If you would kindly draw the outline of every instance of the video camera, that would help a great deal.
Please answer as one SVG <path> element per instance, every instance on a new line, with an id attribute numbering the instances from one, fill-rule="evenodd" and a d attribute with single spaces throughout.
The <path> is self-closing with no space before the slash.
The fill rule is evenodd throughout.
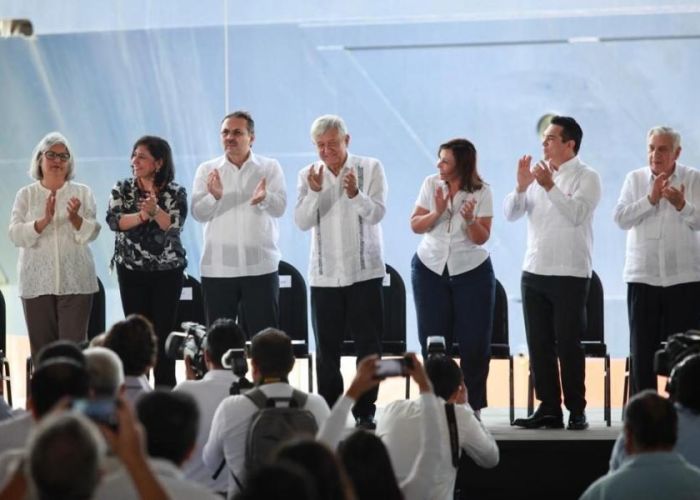
<path id="1" fill-rule="evenodd" d="M 700 330 L 695 330 L 691 329 L 683 333 L 677 333 L 670 336 L 665 344 L 664 348 L 655 353 L 654 362 L 654 366 L 656 374 L 664 376 L 669 376 L 675 365 L 687 357 L 693 354 L 700 353 Z"/>
<path id="2" fill-rule="evenodd" d="M 191 365 L 196 379 L 200 379 L 206 374 L 207 370 L 204 358 L 204 350 L 207 333 L 206 327 L 200 324 L 193 322 L 184 322 L 180 325 L 183 331 L 174 331 L 169 334 L 165 343 L 165 352 L 167 357 L 171 359 L 183 359 L 188 356 L 191 360 Z"/>

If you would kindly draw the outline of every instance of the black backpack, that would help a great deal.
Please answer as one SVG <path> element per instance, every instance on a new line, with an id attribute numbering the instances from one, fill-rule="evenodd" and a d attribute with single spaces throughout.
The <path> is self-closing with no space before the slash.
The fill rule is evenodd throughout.
<path id="1" fill-rule="evenodd" d="M 252 416 L 246 440 L 246 455 L 245 468 L 248 473 L 270 460 L 274 451 L 279 445 L 293 437 L 303 435 L 307 435 L 313 438 L 318 430 L 318 426 L 315 417 L 309 410 L 304 409 L 309 395 L 294 389 L 290 397 L 267 397 L 259 387 L 245 393 L 245 397 L 249 398 L 257 407 L 258 411 Z"/>

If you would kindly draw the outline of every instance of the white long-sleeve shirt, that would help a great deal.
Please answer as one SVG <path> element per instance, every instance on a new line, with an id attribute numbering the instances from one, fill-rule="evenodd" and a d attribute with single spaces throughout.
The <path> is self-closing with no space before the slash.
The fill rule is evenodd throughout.
<path id="1" fill-rule="evenodd" d="M 194 450 L 189 459 L 183 464 L 182 469 L 185 476 L 207 487 L 212 491 L 221 492 L 227 491 L 228 487 L 229 474 L 227 470 L 222 470 L 216 480 L 213 476 L 213 472 L 204 464 L 202 457 L 202 451 L 208 438 L 215 412 L 221 402 L 228 396 L 232 384 L 239 378 L 227 369 L 212 369 L 207 372 L 201 380 L 186 380 L 179 383 L 173 390 L 188 393 L 195 399 L 200 413 L 199 427 Z"/>
<path id="2" fill-rule="evenodd" d="M 17 193 L 12 210 L 9 228 L 10 240 L 19 248 L 18 271 L 19 296 L 26 299 L 47 295 L 92 294 L 98 290 L 94 261 L 88 244 L 98 236 L 101 226 L 96 220 L 96 204 L 90 188 L 82 184 L 66 181 L 62 187 L 56 191 L 55 212 L 53 219 L 40 234 L 34 229 L 34 221 L 44 218 L 46 201 L 51 192 L 37 182 L 21 188 Z M 81 205 L 78 213 L 83 219 L 80 229 L 76 230 L 68 218 L 67 207 L 68 201 L 73 197 L 79 198 Z"/>
<path id="3" fill-rule="evenodd" d="M 401 477 L 397 474 L 397 480 L 406 500 L 421 500 L 437 498 L 434 494 L 438 486 L 436 478 L 442 464 L 440 456 L 443 444 L 440 427 L 435 423 L 440 419 L 438 407 L 438 399 L 433 392 L 421 394 L 417 401 L 411 401 L 417 410 L 418 417 L 412 430 L 413 434 L 405 437 L 415 440 L 415 447 L 411 450 L 411 454 L 408 458 L 411 463 L 408 473 Z M 348 415 L 355 401 L 344 395 L 336 401 L 330 415 L 317 434 L 317 439 L 327 445 L 330 449 L 335 450 L 340 442 Z"/>
<path id="4" fill-rule="evenodd" d="M 528 232 L 527 247 L 522 270 L 535 274 L 557 276 L 590 277 L 592 272 L 592 254 L 593 238 L 592 223 L 594 211 L 601 197 L 601 185 L 599 175 L 592 169 L 580 161 L 577 156 L 559 166 L 553 173 L 554 186 L 548 192 L 534 180 L 522 194 L 514 190 L 504 199 L 504 212 L 507 220 L 514 221 L 526 214 L 528 215 Z"/>
<path id="5" fill-rule="evenodd" d="M 700 171 L 677 163 L 674 172 L 669 179 L 670 183 L 677 188 L 684 186 L 686 204 L 680 212 L 667 200 L 662 197 L 655 206 L 651 204 L 648 198 L 654 179 L 649 166 L 627 173 L 614 214 L 614 218 L 619 227 L 628 231 L 627 235 L 626 256 L 623 277 L 625 281 L 665 287 L 684 283 L 700 281 Z"/>
<path id="6" fill-rule="evenodd" d="M 309 188 L 307 177 L 312 165 L 317 173 L 323 163 L 319 161 L 306 167 L 299 172 L 297 185 L 298 195 L 295 211 L 295 222 L 302 231 L 312 229 L 312 238 L 309 269 L 309 282 L 311 286 L 326 287 L 342 287 L 386 275 L 383 254 L 382 232 L 380 222 L 384 218 L 387 188 L 382 163 L 376 159 L 348 154 L 345 164 L 337 176 L 324 166 L 322 190 L 317 193 Z M 343 179 L 348 171 L 353 171 L 357 179 L 359 193 L 352 199 L 347 196 L 343 187 Z"/>
<path id="7" fill-rule="evenodd" d="M 420 433 L 422 413 L 421 405 L 416 400 L 399 400 L 389 404 L 383 411 L 377 425 L 376 434 L 386 445 L 398 480 L 403 481 L 410 475 L 414 461 L 420 450 Z M 478 466 L 488 468 L 495 467 L 499 461 L 499 450 L 495 440 L 489 432 L 477 418 L 469 405 L 454 405 L 459 448 L 472 458 Z M 448 424 L 444 407 L 445 401 L 438 397 L 439 416 L 431 424 L 439 430 L 439 446 L 440 454 L 434 477 L 434 486 L 427 498 L 437 500 L 452 500 L 458 470 L 453 465 Z"/>
<path id="8" fill-rule="evenodd" d="M 196 171 L 192 193 L 191 212 L 195 220 L 204 223 L 204 247 L 201 259 L 201 275 L 207 277 L 234 277 L 264 275 L 277 271 L 281 255 L 277 245 L 279 237 L 278 218 L 282 216 L 286 207 L 286 184 L 281 166 L 277 160 L 256 155 L 252 153 L 240 168 L 228 161 L 225 155 L 202 163 Z M 218 200 L 207 190 L 208 174 L 218 169 L 223 188 L 223 196 Z M 262 178 L 266 179 L 266 197 L 262 203 L 255 205 L 249 204 L 255 189 Z"/>
<path id="9" fill-rule="evenodd" d="M 258 409 L 252 401 L 244 395 L 236 395 L 225 398 L 218 407 L 214 415 L 208 439 L 202 452 L 203 461 L 211 472 L 215 472 L 220 466 L 223 459 L 226 467 L 222 473 L 229 477 L 229 499 L 239 490 L 231 475 L 231 470 L 239 480 L 243 480 L 245 472 L 246 442 L 251 419 Z M 323 425 L 330 412 L 325 400 L 317 394 L 309 394 L 304 408 L 312 413 L 319 427 Z M 266 397 L 290 397 L 294 388 L 287 383 L 270 383 L 259 386 Z"/>

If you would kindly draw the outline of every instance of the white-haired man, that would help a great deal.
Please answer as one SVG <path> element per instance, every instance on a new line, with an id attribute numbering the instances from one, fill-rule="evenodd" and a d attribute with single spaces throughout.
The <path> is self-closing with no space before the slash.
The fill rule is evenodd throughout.
<path id="1" fill-rule="evenodd" d="M 700 327 L 700 171 L 677 163 L 681 150 L 681 135 L 670 127 L 653 127 L 647 134 L 648 165 L 628 173 L 615 209 L 614 218 L 619 227 L 627 231 L 626 261 L 623 276 L 628 285 L 627 299 L 629 319 L 631 363 L 631 390 L 633 394 L 645 389 L 658 389 L 653 364 L 654 353 L 670 334 Z"/>
<path id="2" fill-rule="evenodd" d="M 380 340 L 383 327 L 382 281 L 385 274 L 380 221 L 384 218 L 387 187 L 383 167 L 379 160 L 350 154 L 348 150 L 350 139 L 345 123 L 338 115 L 324 115 L 316 119 L 311 126 L 311 135 L 320 159 L 301 170 L 298 176 L 298 196 L 295 212 L 295 221 L 300 230 L 312 230 L 309 272 L 312 318 L 318 354 L 317 370 L 320 393 L 331 407 L 343 392 L 343 382 L 340 370 L 341 347 L 345 331 L 349 330 L 355 342 L 358 359 L 381 352 Z M 359 426 L 373 428 L 377 389 L 373 388 L 354 405 L 353 412 Z"/>

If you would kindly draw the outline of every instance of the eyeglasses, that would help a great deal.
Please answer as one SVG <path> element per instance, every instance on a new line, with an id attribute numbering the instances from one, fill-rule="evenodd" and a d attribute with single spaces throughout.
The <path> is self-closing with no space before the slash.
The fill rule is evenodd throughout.
<path id="1" fill-rule="evenodd" d="M 63 162 L 67 162 L 70 158 L 70 154 L 68 153 L 57 153 L 53 151 L 47 151 L 44 153 L 44 157 L 50 160 L 53 160 L 58 159 Z"/>

